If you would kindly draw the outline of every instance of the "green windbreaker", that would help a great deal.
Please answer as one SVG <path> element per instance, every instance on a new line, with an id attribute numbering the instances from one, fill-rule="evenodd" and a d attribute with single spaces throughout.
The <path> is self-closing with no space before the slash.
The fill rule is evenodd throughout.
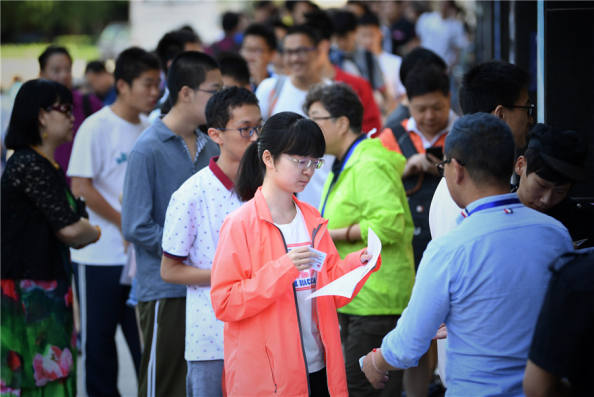
<path id="1" fill-rule="evenodd" d="M 337 311 L 343 313 L 357 315 L 388 315 L 401 314 L 408 303 L 414 282 L 414 263 L 412 240 L 414 227 L 401 177 L 406 161 L 402 155 L 386 149 L 378 139 L 365 139 L 357 145 L 331 190 L 327 200 L 323 216 L 329 220 L 328 229 L 344 228 L 352 224 L 360 224 L 363 241 L 352 243 L 338 240 L 335 244 L 341 258 L 352 252 L 367 246 L 368 227 L 372 228 L 382 242 L 382 266 L 378 271 L 371 275 L 357 296 L 347 305 Z M 320 207 L 320 211 L 324 204 L 333 175 L 331 171 L 324 187 Z"/>

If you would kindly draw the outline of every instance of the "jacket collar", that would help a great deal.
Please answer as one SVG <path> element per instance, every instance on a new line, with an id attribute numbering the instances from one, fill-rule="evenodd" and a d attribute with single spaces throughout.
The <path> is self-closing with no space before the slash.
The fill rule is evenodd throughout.
<path id="1" fill-rule="evenodd" d="M 312 207 L 301 202 L 293 194 L 293 199 L 295 203 L 299 208 L 304 216 L 305 222 L 310 232 L 315 228 L 327 223 L 328 221 L 320 216 L 318 212 Z M 261 191 L 263 187 L 259 187 L 254 196 L 254 201 L 256 212 L 258 218 L 272 224 L 274 223 L 271 216 L 267 203 Z"/>

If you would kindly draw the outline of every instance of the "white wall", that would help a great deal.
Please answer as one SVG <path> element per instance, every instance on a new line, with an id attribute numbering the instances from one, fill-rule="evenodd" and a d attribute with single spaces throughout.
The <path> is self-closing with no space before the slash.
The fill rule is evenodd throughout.
<path id="1" fill-rule="evenodd" d="M 208 44 L 221 38 L 223 33 L 220 23 L 221 15 L 227 10 L 240 11 L 249 8 L 249 3 L 244 1 L 185 0 L 131 0 L 130 5 L 131 44 L 140 46 L 148 50 L 153 50 L 162 36 L 167 32 L 187 24 L 193 27 L 200 36 L 204 43 Z"/>

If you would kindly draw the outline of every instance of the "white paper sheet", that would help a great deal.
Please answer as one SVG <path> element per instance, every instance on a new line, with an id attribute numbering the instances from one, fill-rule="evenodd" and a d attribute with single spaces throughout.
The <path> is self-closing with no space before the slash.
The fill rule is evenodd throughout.
<path id="1" fill-rule="evenodd" d="M 375 267 L 381 251 L 382 246 L 380 240 L 370 227 L 368 230 L 368 243 L 367 252 L 373 256 L 366 265 L 357 268 L 347 273 L 310 295 L 308 299 L 311 299 L 320 296 L 334 295 L 343 296 L 349 298 L 351 297 L 358 283 Z"/>

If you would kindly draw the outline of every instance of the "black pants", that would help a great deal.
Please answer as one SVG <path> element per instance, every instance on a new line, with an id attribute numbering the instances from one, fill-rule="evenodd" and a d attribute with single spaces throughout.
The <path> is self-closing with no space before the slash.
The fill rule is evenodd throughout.
<path id="1" fill-rule="evenodd" d="M 91 397 L 111 397 L 120 395 L 117 387 L 118 371 L 118 361 L 115 337 L 117 325 L 120 325 L 129 348 L 136 371 L 138 373 L 141 351 L 139 332 L 137 326 L 134 310 L 126 305 L 126 301 L 129 295 L 130 287 L 120 284 L 120 278 L 123 266 L 98 266 L 77 264 L 75 273 L 81 312 L 82 355 L 83 365 L 83 379 L 82 392 Z"/>
<path id="2" fill-rule="evenodd" d="M 393 371 L 389 373 L 389 381 L 383 390 L 375 390 L 368 381 L 360 367 L 359 358 L 367 354 L 374 348 L 380 347 L 384 336 L 395 327 L 400 315 L 370 316 L 358 316 L 338 313 L 342 345 L 344 350 L 347 382 L 350 397 L 384 397 L 401 395 L 403 371 Z"/>
<path id="3" fill-rule="evenodd" d="M 322 370 L 309 374 L 310 392 L 310 397 L 330 397 L 328 388 L 327 383 L 327 379 L 326 370 L 324 367 Z"/>

